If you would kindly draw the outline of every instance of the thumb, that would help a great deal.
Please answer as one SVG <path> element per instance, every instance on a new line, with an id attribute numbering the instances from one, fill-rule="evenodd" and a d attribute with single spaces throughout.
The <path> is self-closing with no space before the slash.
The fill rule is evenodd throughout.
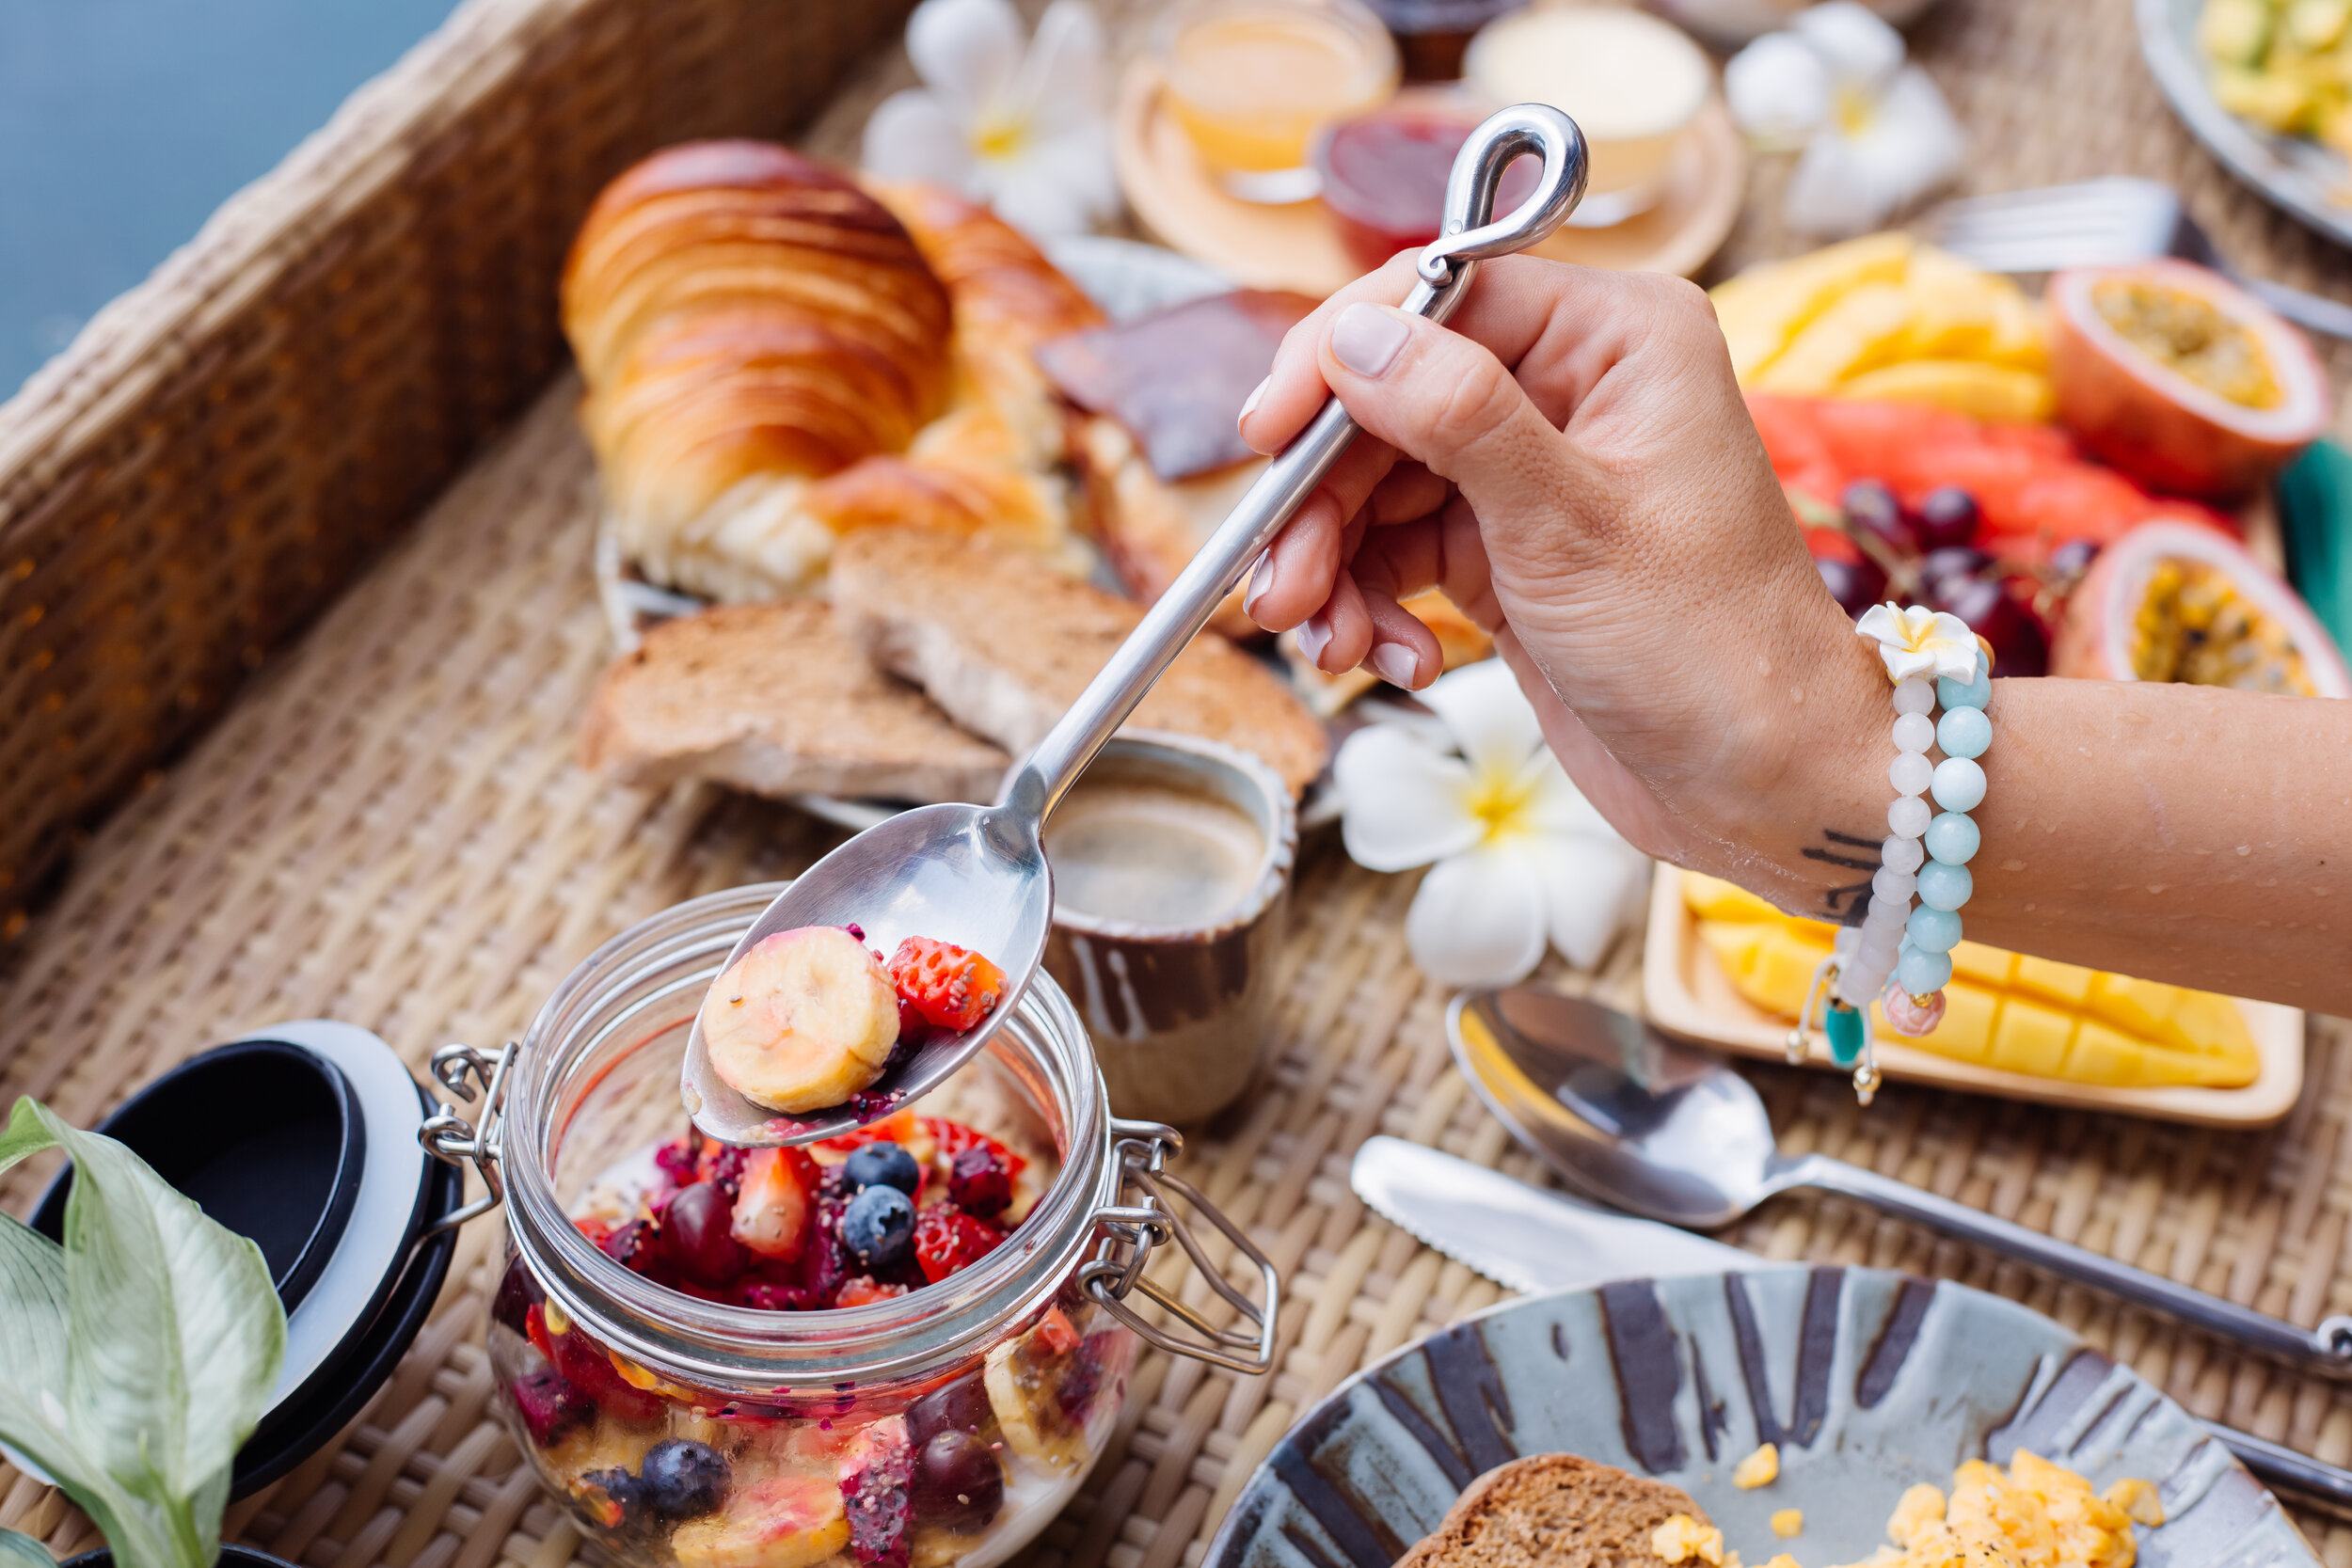
<path id="1" fill-rule="evenodd" d="M 1508 370 L 1484 346 L 1422 317 L 1392 308 L 1359 301 L 1334 315 L 1320 352 L 1324 379 L 1361 428 L 1458 486 L 1477 515 L 1489 520 L 1530 519 L 1557 514 L 1562 496 L 1573 487 L 1563 437 L 1536 407 Z"/>

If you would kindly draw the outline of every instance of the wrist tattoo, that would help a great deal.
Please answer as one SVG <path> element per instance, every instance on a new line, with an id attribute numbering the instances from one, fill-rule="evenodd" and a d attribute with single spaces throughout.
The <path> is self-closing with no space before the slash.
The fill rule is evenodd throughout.
<path id="1" fill-rule="evenodd" d="M 1874 874 L 1880 867 L 1882 840 L 1824 829 L 1821 835 L 1829 847 L 1806 847 L 1801 851 L 1804 858 L 1841 869 Z M 1866 913 L 1872 884 L 1867 875 L 1862 880 L 1833 886 L 1822 891 L 1822 903 L 1828 919 L 1833 923 L 1851 926 L 1860 924 Z"/>

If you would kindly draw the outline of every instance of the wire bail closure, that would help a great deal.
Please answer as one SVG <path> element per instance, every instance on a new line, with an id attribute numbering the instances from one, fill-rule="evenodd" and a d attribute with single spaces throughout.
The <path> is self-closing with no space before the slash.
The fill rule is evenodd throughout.
<path id="1" fill-rule="evenodd" d="M 1275 1361 L 1280 1287 L 1277 1268 L 1236 1225 L 1190 1184 L 1164 1169 L 1168 1156 L 1182 1150 L 1182 1135 L 1163 1124 L 1113 1118 L 1114 1157 L 1120 1172 L 1119 1202 L 1097 1210 L 1092 1219 L 1104 1233 L 1093 1257 L 1080 1267 L 1078 1278 L 1087 1294 L 1118 1321 L 1152 1346 L 1243 1374 L 1255 1375 L 1270 1370 Z M 1223 1326 L 1146 1277 L 1145 1269 L 1154 1251 L 1172 1240 L 1184 1250 L 1197 1272 L 1248 1326 Z M 1211 1224 L 1259 1271 L 1262 1301 L 1235 1286 L 1209 1257 L 1183 1215 L 1168 1202 L 1171 1193 Z M 1192 1331 L 1194 1338 L 1177 1336 L 1143 1318 L 1125 1299 L 1137 1291 Z M 1126 1202 L 1132 1188 L 1139 1202 Z"/>
<path id="2" fill-rule="evenodd" d="M 493 1053 L 460 1043 L 447 1044 L 434 1052 L 429 1068 L 434 1079 L 462 1101 L 469 1104 L 477 1099 L 476 1083 L 483 1101 L 478 1122 L 460 1114 L 457 1106 L 445 1102 L 419 1128 L 418 1140 L 430 1156 L 461 1168 L 469 1164 L 482 1177 L 488 1190 L 484 1196 L 451 1212 L 421 1234 L 426 1237 L 455 1227 L 498 1207 L 503 1200 L 503 1181 L 500 1171 L 501 1121 L 507 1073 L 519 1048 L 512 1040 Z"/>

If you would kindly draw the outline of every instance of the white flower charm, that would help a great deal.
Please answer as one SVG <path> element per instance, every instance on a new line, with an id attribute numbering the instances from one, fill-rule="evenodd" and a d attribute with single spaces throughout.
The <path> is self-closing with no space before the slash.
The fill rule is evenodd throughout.
<path id="1" fill-rule="evenodd" d="M 1856 624 L 1857 634 L 1874 640 L 1891 680 L 1899 682 L 1915 675 L 1970 683 L 1975 679 L 1980 651 L 1973 634 L 1960 617 L 1917 605 L 1904 610 L 1890 602 L 1869 608 Z"/>
<path id="2" fill-rule="evenodd" d="M 923 0 L 907 22 L 906 50 L 925 87 L 898 91 L 876 107 L 864 131 L 863 161 L 866 170 L 883 179 L 929 181 L 951 186 L 990 204 L 1004 220 L 1038 238 L 1082 232 L 1117 212 L 1119 198 L 1109 150 L 1106 50 L 1101 23 L 1084 0 L 1053 0 L 1025 48 L 1021 19 L 1009 0 Z"/>
<path id="3" fill-rule="evenodd" d="M 1645 858 L 1626 844 L 1572 784 L 1545 742 L 1534 713 L 1502 660 L 1486 660 L 1442 676 L 1418 697 L 1437 713 L 1451 747 L 1425 727 L 1384 721 L 1359 730 L 1343 743 L 1334 764 L 1346 850 L 1357 863 L 1376 871 L 1400 871 L 1433 863 L 1408 911 L 1406 935 L 1414 960 L 1429 977 L 1454 987 L 1516 983 L 1535 968 L 1549 942 L 1580 968 L 1597 965 L 1618 929 L 1638 912 L 1647 881 Z"/>
<path id="4" fill-rule="evenodd" d="M 1801 231 L 1836 238 L 1868 231 L 1956 174 L 1965 149 L 1964 134 L 1933 81 L 1918 67 L 1907 64 L 1901 35 L 1857 0 L 1827 0 L 1796 14 L 1787 32 L 1764 35 L 1740 51 L 1725 67 L 1725 93 L 1734 117 L 1750 135 L 1765 146 L 1805 148 L 1785 198 L 1785 220 Z"/>

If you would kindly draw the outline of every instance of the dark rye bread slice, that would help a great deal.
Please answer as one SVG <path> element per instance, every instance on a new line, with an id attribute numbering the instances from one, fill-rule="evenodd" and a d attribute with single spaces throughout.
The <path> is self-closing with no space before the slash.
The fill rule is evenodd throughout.
<path id="1" fill-rule="evenodd" d="M 1141 618 L 1142 607 L 1103 590 L 1041 571 L 1034 563 L 983 543 L 944 538 L 936 531 L 869 527 L 845 536 L 833 558 L 829 578 L 834 605 L 851 637 L 878 665 L 916 683 L 954 720 L 1018 755 L 1038 743 Z M 1133 726 L 1198 735 L 1226 742 L 1263 758 L 1297 795 L 1323 768 L 1328 747 L 1325 729 L 1275 672 L 1214 633 L 1203 633 L 1179 657 L 1132 715 Z"/>
<path id="2" fill-rule="evenodd" d="M 1396 1568 L 1663 1568 L 1651 1544 L 1652 1532 L 1671 1516 L 1682 1513 L 1705 1523 L 1706 1515 L 1680 1488 L 1567 1454 L 1547 1454 L 1519 1459 L 1492 1469 L 1470 1483 L 1437 1528 L 1402 1558 Z"/>
<path id="3" fill-rule="evenodd" d="M 916 689 L 876 669 L 841 633 L 828 605 L 803 600 L 718 607 L 658 626 L 601 675 L 581 735 L 582 762 L 628 784 L 660 787 L 686 778 L 706 779 L 771 797 L 807 793 L 931 802 L 992 800 L 1009 761 L 1004 752 L 951 722 Z"/>

